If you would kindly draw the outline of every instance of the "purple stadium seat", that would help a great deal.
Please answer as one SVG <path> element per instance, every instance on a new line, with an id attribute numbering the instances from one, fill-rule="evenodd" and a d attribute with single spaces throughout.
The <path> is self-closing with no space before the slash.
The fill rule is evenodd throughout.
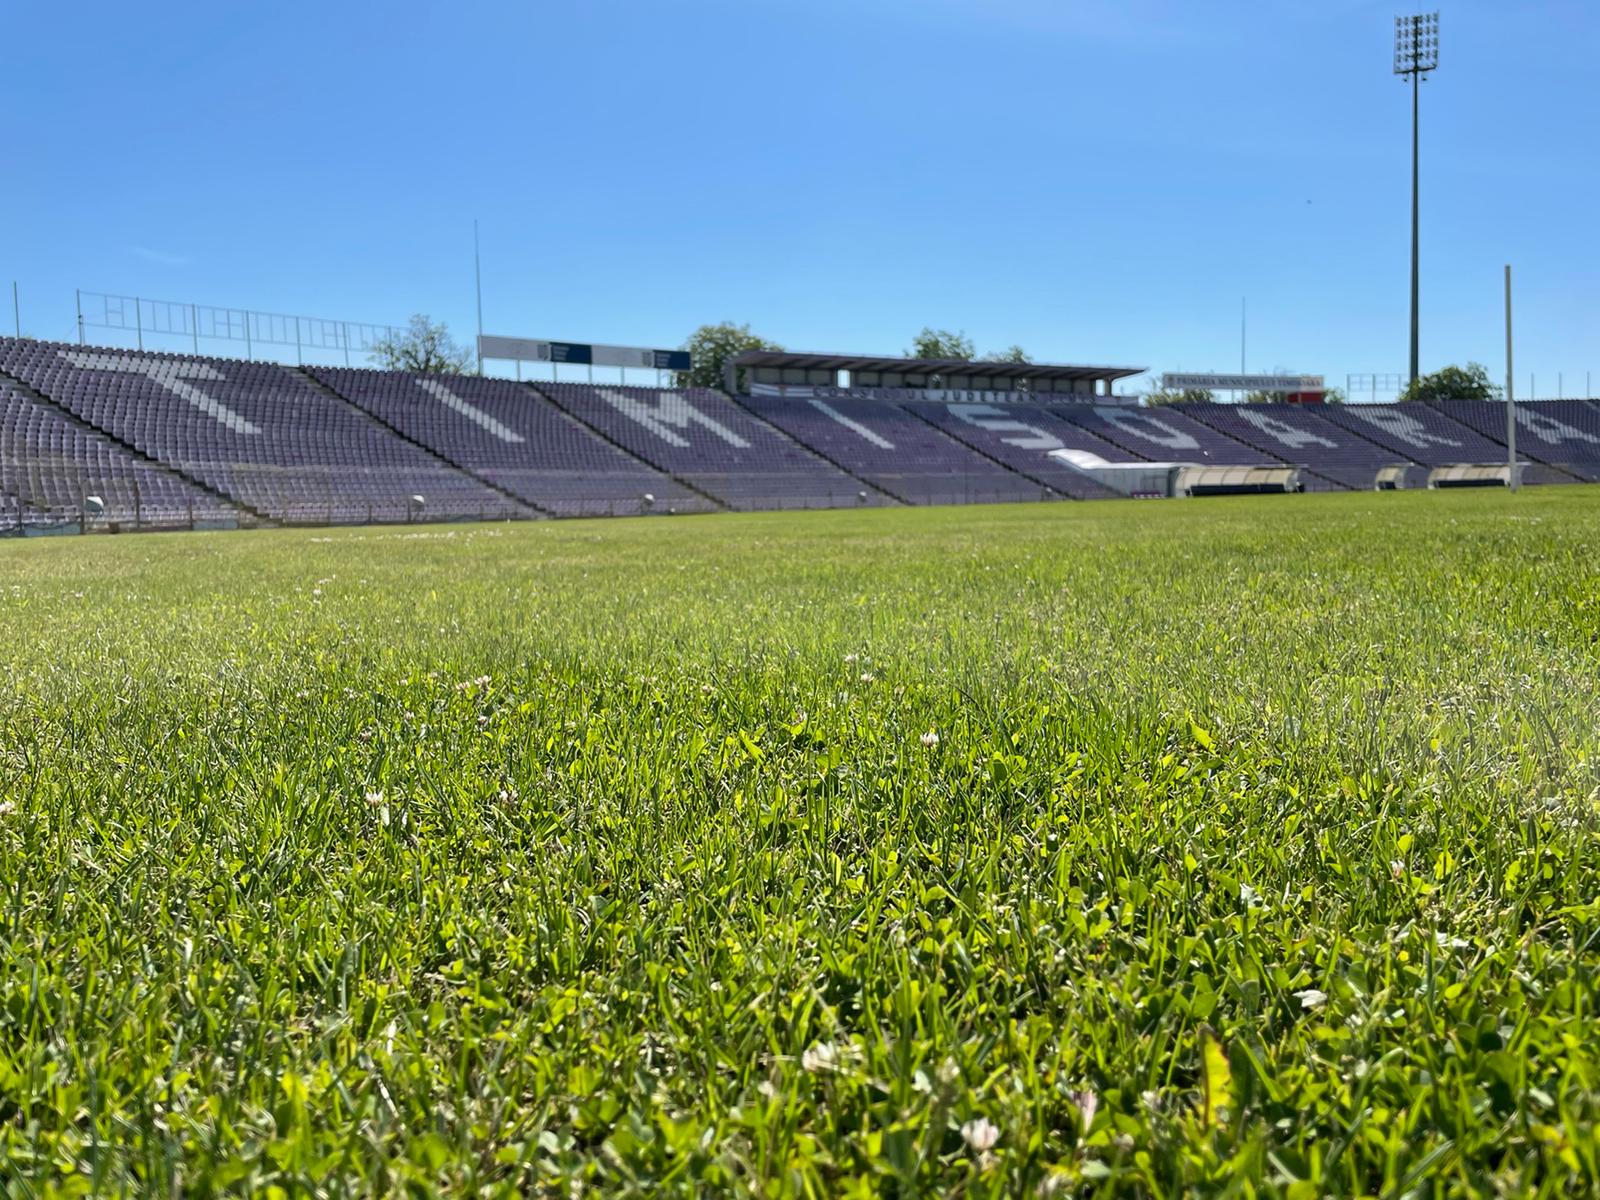
<path id="1" fill-rule="evenodd" d="M 237 512 L 226 502 L 132 454 L 101 435 L 74 422 L 55 407 L 37 401 L 13 385 L 0 380 L 0 530 L 84 520 L 92 526 L 180 527 L 233 520 Z M 104 509 L 98 516 L 84 514 L 86 497 L 99 497 Z"/>
<path id="2" fill-rule="evenodd" d="M 840 393 L 818 398 L 738 397 L 739 403 L 797 440 L 903 502 L 917 504 L 945 504 L 1037 500 L 1049 494 L 1039 484 L 979 453 L 924 420 L 883 399 Z"/>
<path id="3" fill-rule="evenodd" d="M 1556 467 L 1584 481 L 1600 481 L 1600 410 L 1581 400 L 1516 402 L 1518 458 Z M 1447 416 L 1503 444 L 1506 430 L 1505 403 L 1490 401 L 1442 401 L 1433 405 Z"/>
<path id="4" fill-rule="evenodd" d="M 901 406 L 969 447 L 1063 496 L 1079 499 L 1107 498 L 1116 493 L 1050 457 L 1049 451 L 1064 448 L 1090 451 L 1111 462 L 1133 461 L 1138 458 L 1035 405 L 974 403 L 910 399 Z"/>
<path id="5" fill-rule="evenodd" d="M 1409 464 L 1408 457 L 1384 448 L 1323 417 L 1324 406 L 1296 404 L 1230 404 L 1204 403 L 1180 406 L 1182 412 L 1224 434 L 1305 469 L 1311 476 L 1305 479 L 1309 490 L 1349 489 L 1370 490 L 1375 486 L 1378 473 L 1384 467 Z M 1426 472 L 1408 467 L 1407 484 L 1421 487 L 1426 481 Z M 1329 482 L 1319 489 L 1316 485 L 1319 478 Z"/>
<path id="6" fill-rule="evenodd" d="M 1505 461 L 1506 445 L 1424 403 L 1405 403 L 1370 405 L 1353 404 L 1328 406 L 1324 415 L 1331 421 L 1421 465 L 1433 467 L 1467 463 L 1493 464 Z M 1536 464 L 1523 475 L 1526 482 L 1572 482 L 1573 476 L 1551 467 Z"/>
<path id="7" fill-rule="evenodd" d="M 536 386 L 576 419 L 643 460 L 736 509 L 820 508 L 894 503 L 889 496 L 834 466 L 719 393 L 699 388 L 672 390 L 618 386 L 541 383 Z"/>
<path id="8" fill-rule="evenodd" d="M 1284 461 L 1277 456 L 1244 444 L 1187 416 L 1173 407 L 1149 408 L 1127 405 L 1073 405 L 1056 407 L 1053 411 L 1097 436 L 1147 460 L 1216 465 L 1274 465 Z"/>
<path id="9" fill-rule="evenodd" d="M 0 367 L 97 429 L 264 516 L 284 522 L 404 521 L 418 514 L 434 519 L 533 515 L 526 507 L 491 489 L 402 438 L 292 370 L 272 364 L 0 339 Z M 424 497 L 420 511 L 411 500 L 414 494 Z"/>
<path id="10" fill-rule="evenodd" d="M 454 465 L 550 514 L 571 516 L 708 511 L 718 506 L 603 439 L 526 385 L 508 380 L 465 376 L 420 376 L 387 371 L 314 368 L 309 373 L 340 395 Z"/>

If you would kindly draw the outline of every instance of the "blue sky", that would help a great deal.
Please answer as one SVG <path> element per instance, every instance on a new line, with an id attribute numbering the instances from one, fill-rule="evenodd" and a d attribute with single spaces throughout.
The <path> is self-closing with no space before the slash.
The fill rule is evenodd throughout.
<path id="1" fill-rule="evenodd" d="M 983 350 L 1020 342 L 1039 360 L 1236 370 L 1241 296 L 1249 299 L 1248 367 L 1323 373 L 1405 370 L 1408 313 L 1409 93 L 1389 72 L 1394 5 L 1338 0 L 1222 4 L 1175 0 L 584 0 L 580 3 L 106 4 L 11 0 L 1 87 L 0 281 L 19 281 L 25 332 L 72 337 L 74 287 L 381 323 L 428 311 L 465 338 L 474 331 L 472 220 L 482 222 L 484 327 L 494 333 L 671 347 L 701 321 L 742 320 L 790 348 L 897 353 L 924 323 L 966 330 Z M 1442 3 L 1442 67 L 1423 89 L 1423 369 L 1476 358 L 1503 374 L 1502 263 L 1516 269 L 1518 390 L 1581 392 L 1586 370 L 1600 383 L 1600 100 L 1593 85 L 1600 9 L 1592 0 Z"/>

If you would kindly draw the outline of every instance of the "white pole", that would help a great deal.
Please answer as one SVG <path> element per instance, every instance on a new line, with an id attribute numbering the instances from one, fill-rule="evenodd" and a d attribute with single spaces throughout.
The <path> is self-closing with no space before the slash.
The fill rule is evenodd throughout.
<path id="1" fill-rule="evenodd" d="M 477 331 L 479 342 L 477 356 L 477 373 L 481 378 L 482 374 L 481 340 L 483 335 L 481 286 L 481 264 L 479 248 L 478 219 L 474 218 L 474 251 L 477 318 Z"/>
<path id="2" fill-rule="evenodd" d="M 1513 384 L 1513 363 L 1511 265 L 1506 263 L 1504 276 L 1505 282 L 1506 362 L 1506 408 L 1508 463 L 1508 485 L 1513 492 L 1517 489 L 1516 438 L 1516 427 Z"/>

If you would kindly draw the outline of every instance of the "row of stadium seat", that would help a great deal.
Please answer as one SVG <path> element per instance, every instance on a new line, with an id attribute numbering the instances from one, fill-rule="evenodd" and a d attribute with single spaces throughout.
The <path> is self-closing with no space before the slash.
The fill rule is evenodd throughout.
<path id="1" fill-rule="evenodd" d="M 97 498 L 105 521 L 162 527 L 180 527 L 223 520 L 231 514 L 230 506 L 175 475 L 133 455 L 105 437 L 73 422 L 54 407 L 40 403 L 12 384 L 0 380 L 0 527 L 51 526 L 79 516 L 90 494 Z"/>
<path id="2" fill-rule="evenodd" d="M 272 364 L 0 339 L 0 525 L 49 522 L 99 496 L 107 520 L 170 525 L 238 516 L 288 523 L 553 516 L 1109 497 L 1108 487 L 1049 454 L 1064 448 L 1110 463 L 1180 463 L 1213 466 L 1299 466 L 1310 489 L 1372 488 L 1380 470 L 1401 467 L 1410 485 L 1422 485 L 1433 467 L 1503 461 L 1505 406 L 1487 403 L 1323 406 L 1202 404 L 1153 409 L 1047 397 L 991 404 L 827 388 L 801 395 L 732 397 L 707 389 L 669 390 L 326 368 L 294 369 Z M 1516 409 L 1529 482 L 1600 480 L 1600 409 L 1581 401 L 1522 403 Z"/>
<path id="3" fill-rule="evenodd" d="M 444 518 L 528 515 L 526 507 L 443 463 L 435 455 L 399 437 L 289 369 L 274 364 L 102 350 L 8 339 L 0 340 L 0 369 L 94 428 L 255 513 L 274 520 L 405 520 L 412 513 L 411 495 L 426 491 L 429 515 Z"/>

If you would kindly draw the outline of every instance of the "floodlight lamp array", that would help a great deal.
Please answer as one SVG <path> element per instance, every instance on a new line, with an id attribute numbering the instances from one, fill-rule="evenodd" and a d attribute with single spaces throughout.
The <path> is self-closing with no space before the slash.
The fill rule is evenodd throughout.
<path id="1" fill-rule="evenodd" d="M 1399 75 L 1422 75 L 1437 68 L 1439 57 L 1439 15 L 1435 13 L 1395 18 L 1394 74 Z"/>

